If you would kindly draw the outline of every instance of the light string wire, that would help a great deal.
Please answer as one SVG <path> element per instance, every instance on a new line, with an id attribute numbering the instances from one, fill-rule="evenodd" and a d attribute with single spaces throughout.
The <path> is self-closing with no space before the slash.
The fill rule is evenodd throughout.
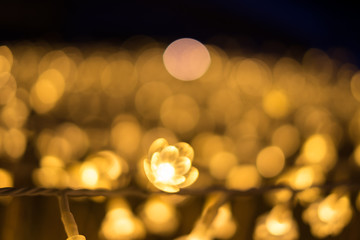
<path id="1" fill-rule="evenodd" d="M 26 187 L 21 188 L 13 187 L 8 187 L 0 188 L 0 196 L 22 197 L 31 196 L 57 196 L 64 194 L 69 197 L 86 197 L 103 196 L 107 197 L 116 196 L 133 196 L 142 198 L 146 198 L 152 194 L 165 194 L 170 195 L 174 194 L 178 195 L 201 196 L 207 195 L 211 193 L 220 192 L 226 193 L 231 196 L 241 196 L 262 195 L 268 192 L 275 190 L 287 189 L 288 190 L 295 194 L 310 188 L 318 188 L 322 190 L 327 191 L 340 187 L 344 187 L 349 191 L 360 191 L 360 183 L 348 182 L 335 182 L 318 185 L 313 185 L 307 188 L 295 189 L 287 185 L 276 185 L 266 186 L 244 190 L 231 189 L 221 186 L 212 186 L 207 188 L 197 189 L 196 188 L 182 189 L 176 193 L 168 193 L 160 191 L 149 191 L 142 189 L 133 187 L 116 189 L 112 190 L 106 189 L 76 189 L 70 188 L 60 189 L 56 188 Z"/>

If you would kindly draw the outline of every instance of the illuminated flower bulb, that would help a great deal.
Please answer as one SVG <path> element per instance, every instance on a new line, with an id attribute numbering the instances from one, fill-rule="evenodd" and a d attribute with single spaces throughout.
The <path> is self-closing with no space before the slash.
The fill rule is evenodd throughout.
<path id="1" fill-rule="evenodd" d="M 230 209 L 230 204 L 226 204 L 221 206 L 218 210 L 218 211 L 217 215 L 213 221 L 209 231 L 210 236 L 211 236 L 217 239 L 229 239 L 235 234 L 237 227 L 235 221 L 232 216 L 231 207 Z"/>
<path id="2" fill-rule="evenodd" d="M 145 173 L 151 183 L 152 183 L 159 189 L 166 192 L 178 192 L 182 188 L 189 186 L 195 182 L 199 174 L 198 170 L 194 167 L 192 167 L 192 162 L 194 155 L 193 149 L 188 143 L 180 142 L 172 146 L 163 138 L 159 138 L 152 143 L 149 150 L 148 157 L 144 161 L 144 167 Z"/>
<path id="3" fill-rule="evenodd" d="M 258 218 L 256 224 L 254 235 L 254 240 L 274 240 L 278 239 L 285 240 L 291 240 L 298 239 L 298 230 L 297 225 L 295 221 L 292 216 L 291 210 L 289 210 L 287 206 L 283 205 L 276 205 L 270 212 L 263 215 Z"/>
<path id="4" fill-rule="evenodd" d="M 122 177 L 128 170 L 128 166 L 125 160 L 120 157 L 114 153 L 110 151 L 101 151 L 89 156 L 82 164 L 80 168 L 80 182 L 81 182 L 79 187 L 84 187 L 92 189 L 95 188 L 103 188 L 112 189 L 118 187 L 124 182 Z"/>
<path id="5" fill-rule="evenodd" d="M 203 44 L 196 40 L 189 38 L 183 38 L 175 41 L 170 44 L 166 49 L 164 53 L 163 58 L 164 64 L 168 72 L 174 77 L 180 80 L 188 81 L 197 79 L 201 77 L 207 70 L 211 62 L 210 55 L 207 49 Z"/>
<path id="6" fill-rule="evenodd" d="M 158 197 L 150 197 L 145 204 L 141 213 L 141 216 L 143 220 L 145 225 L 149 232 L 159 235 L 163 235 L 165 236 L 170 234 L 174 232 L 177 228 L 179 223 L 177 218 L 176 209 L 174 206 Z"/>
<path id="7" fill-rule="evenodd" d="M 345 195 L 341 196 L 335 193 L 333 193 L 321 201 L 316 202 L 311 204 L 303 213 L 303 220 L 310 225 L 312 234 L 317 237 L 322 238 L 328 236 L 335 236 L 339 234 L 346 225 L 350 222 L 352 215 L 352 211 L 349 197 Z"/>
<path id="8" fill-rule="evenodd" d="M 326 171 L 330 170 L 334 166 L 336 162 L 336 152 L 334 144 L 330 137 L 320 134 L 316 134 L 309 137 L 304 144 L 302 150 L 302 156 L 296 160 L 296 164 L 311 164 L 320 166 Z"/>
<path id="9" fill-rule="evenodd" d="M 104 239 L 109 240 L 124 240 L 144 238 L 145 232 L 142 222 L 134 216 L 125 200 L 121 199 L 112 199 L 109 203 L 109 209 L 102 223 L 101 228 L 99 233 Z"/>

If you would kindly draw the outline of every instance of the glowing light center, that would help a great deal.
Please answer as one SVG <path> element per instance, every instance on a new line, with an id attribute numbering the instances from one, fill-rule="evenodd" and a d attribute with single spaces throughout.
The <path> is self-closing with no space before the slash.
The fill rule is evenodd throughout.
<path id="1" fill-rule="evenodd" d="M 91 187 L 96 185 L 98 181 L 99 175 L 98 177 L 98 173 L 96 169 L 90 166 L 86 166 L 83 170 L 81 177 L 82 181 L 87 185 Z"/>
<path id="2" fill-rule="evenodd" d="M 266 226 L 268 230 L 272 235 L 279 236 L 286 234 L 290 229 L 291 225 L 290 226 L 290 222 L 287 221 L 281 222 L 277 220 L 272 218 L 268 218 L 266 221 Z"/>
<path id="3" fill-rule="evenodd" d="M 175 174 L 175 170 L 173 166 L 169 163 L 162 163 L 161 165 L 160 163 L 156 171 L 157 179 L 159 181 L 164 183 L 168 182 L 173 178 Z"/>
<path id="4" fill-rule="evenodd" d="M 329 204 L 325 203 L 319 205 L 318 212 L 319 219 L 324 222 L 328 222 L 334 219 L 335 216 L 336 218 L 336 210 L 332 208 Z"/>

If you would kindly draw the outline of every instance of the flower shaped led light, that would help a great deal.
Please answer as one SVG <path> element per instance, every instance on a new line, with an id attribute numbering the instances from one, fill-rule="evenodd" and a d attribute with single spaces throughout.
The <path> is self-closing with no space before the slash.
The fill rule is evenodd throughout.
<path id="1" fill-rule="evenodd" d="M 144 161 L 144 168 L 146 175 L 151 183 L 160 190 L 171 193 L 178 192 L 182 188 L 189 186 L 195 182 L 199 174 L 198 170 L 192 166 L 192 162 L 194 155 L 193 148 L 188 144 L 184 142 L 180 142 L 170 146 L 165 139 L 159 138 L 153 142 L 149 149 L 148 156 Z"/>

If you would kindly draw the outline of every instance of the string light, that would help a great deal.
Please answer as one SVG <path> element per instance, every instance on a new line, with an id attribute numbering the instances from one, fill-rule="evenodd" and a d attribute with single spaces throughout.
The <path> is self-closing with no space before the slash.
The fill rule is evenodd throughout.
<path id="1" fill-rule="evenodd" d="M 265 56 L 261 54 L 250 57 L 225 52 L 216 46 L 203 44 L 193 39 L 186 38 L 175 41 L 166 47 L 152 40 L 150 45 L 133 47 L 131 51 L 124 45 L 122 49 L 109 47 L 102 49 L 68 47 L 53 49 L 45 44 L 21 43 L 0 47 L 0 202 L 6 210 L 2 215 L 7 219 L 14 210 L 22 212 L 20 196 L 59 197 L 60 211 L 68 240 L 85 240 L 84 236 L 79 234 L 75 220 L 69 208 L 68 196 L 78 205 L 91 206 L 84 230 L 82 210 L 76 211 L 76 218 L 83 222 L 79 227 L 85 234 L 97 234 L 102 240 L 175 238 L 189 240 L 232 239 L 246 239 L 252 235 L 254 239 L 300 239 L 307 235 L 321 238 L 331 236 L 348 237 L 351 231 L 344 231 L 357 213 L 351 205 L 355 193 L 357 211 L 360 205 L 358 177 L 360 158 L 359 72 L 355 66 L 341 63 L 320 50 L 310 48 L 301 60 L 288 57 Z M 22 232 L 10 226 L 17 220 L 10 217 L 3 228 L 8 232 Z M 302 209 L 302 220 L 294 210 Z M 96 220 L 89 217 L 94 215 L 104 217 Z M 304 228 L 300 221 L 308 224 L 310 228 Z M 31 180 L 35 187 L 19 187 L 29 185 Z"/>
<path id="2" fill-rule="evenodd" d="M 182 188 L 189 186 L 195 182 L 199 173 L 195 167 L 192 167 L 192 162 L 194 155 L 193 149 L 189 144 L 182 142 L 170 146 L 165 139 L 161 138 L 154 141 L 150 147 L 148 154 L 148 158 L 144 159 L 144 169 L 147 177 L 156 187 L 166 192 L 178 192 Z"/>

